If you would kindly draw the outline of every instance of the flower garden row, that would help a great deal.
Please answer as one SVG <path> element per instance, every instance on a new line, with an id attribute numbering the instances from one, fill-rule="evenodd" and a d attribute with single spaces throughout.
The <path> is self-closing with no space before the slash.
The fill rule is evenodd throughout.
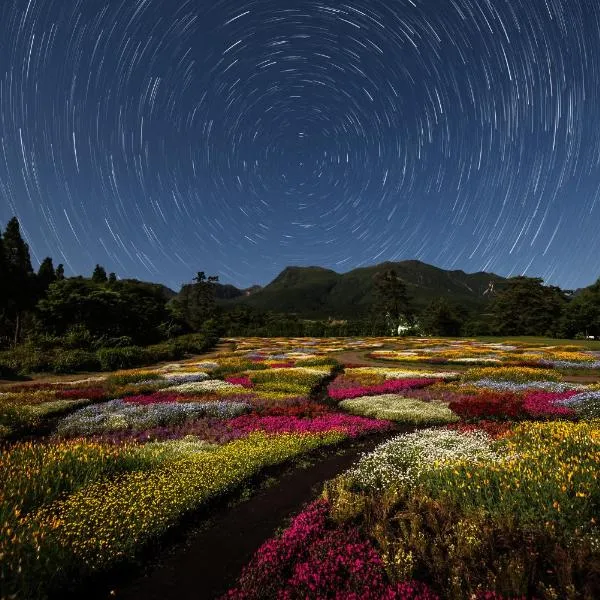
<path id="1" fill-rule="evenodd" d="M 329 397 L 352 414 L 421 425 L 436 425 L 391 438 L 325 487 L 322 497 L 299 514 L 281 535 L 263 544 L 226 597 L 233 599 L 372 598 L 427 600 L 435 598 L 494 600 L 524 598 L 600 598 L 600 500 L 600 385 L 566 382 L 560 369 L 571 368 L 573 362 L 519 366 L 502 344 L 495 351 L 507 353 L 491 365 L 458 372 L 389 367 L 352 366 L 328 385 Z M 591 361 L 588 353 L 578 350 L 579 356 Z M 587 373 L 598 374 L 591 365 Z"/>
<path id="2" fill-rule="evenodd" d="M 187 513 L 230 491 L 266 467 L 347 438 L 391 429 L 393 422 L 425 427 L 438 426 L 392 439 L 328 485 L 323 498 L 299 515 L 282 537 L 268 542 L 252 561 L 229 596 L 243 598 L 406 598 L 523 597 L 594 597 L 600 545 L 596 527 L 598 497 L 596 477 L 600 447 L 600 385 L 566 382 L 558 368 L 508 366 L 510 360 L 460 371 L 355 365 L 337 374 L 336 353 L 346 349 L 373 352 L 384 340 L 236 339 L 236 349 L 202 362 L 193 361 L 66 383 L 14 386 L 0 394 L 0 431 L 8 440 L 37 431 L 46 435 L 33 441 L 10 443 L 0 457 L 0 475 L 6 484 L 0 491 L 0 597 L 42 598 L 87 575 L 101 572 L 135 556 L 145 544 L 160 537 Z M 326 381 L 326 398 L 316 395 Z"/>
<path id="3" fill-rule="evenodd" d="M 57 593 L 92 574 L 101 573 L 136 556 L 149 541 L 156 540 L 180 521 L 184 515 L 229 492 L 266 467 L 279 464 L 305 453 L 351 438 L 391 428 L 389 422 L 348 414 L 313 398 L 337 366 L 335 359 L 304 352 L 289 352 L 286 356 L 242 350 L 216 356 L 214 360 L 187 362 L 67 382 L 13 385 L 0 393 L 0 406 L 5 444 L 0 460 L 0 476 L 5 484 L 0 493 L 0 597 L 41 598 Z M 14 441 L 20 434 L 34 438 L 28 441 Z"/>

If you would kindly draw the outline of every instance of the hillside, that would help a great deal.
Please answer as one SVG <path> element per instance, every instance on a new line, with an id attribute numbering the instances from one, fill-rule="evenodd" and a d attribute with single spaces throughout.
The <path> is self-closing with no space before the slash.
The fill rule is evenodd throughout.
<path id="1" fill-rule="evenodd" d="M 219 302 L 224 307 L 242 304 L 266 311 L 293 313 L 309 318 L 346 317 L 360 316 L 369 312 L 375 299 L 373 277 L 376 273 L 393 268 L 406 283 L 409 294 L 417 308 L 425 306 L 434 298 L 443 297 L 466 308 L 475 308 L 487 300 L 484 294 L 490 282 L 500 287 L 505 278 L 492 274 L 483 272 L 468 274 L 461 270 L 449 271 L 415 260 L 396 262 L 387 262 L 372 266 L 355 269 L 343 274 L 320 267 L 287 267 L 269 285 L 250 294 L 242 292 L 236 297 L 230 296 L 228 300 L 223 299 Z"/>

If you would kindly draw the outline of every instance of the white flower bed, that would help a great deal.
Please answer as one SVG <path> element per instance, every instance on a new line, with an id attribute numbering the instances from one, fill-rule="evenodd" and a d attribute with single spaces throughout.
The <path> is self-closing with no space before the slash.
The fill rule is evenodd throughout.
<path id="1" fill-rule="evenodd" d="M 452 412 L 445 404 L 434 402 L 427 402 L 417 399 L 409 398 L 394 394 L 383 394 L 376 396 L 366 396 L 344 400 L 338 405 L 343 409 L 353 414 L 361 416 L 387 420 L 410 424 L 420 424 L 433 425 L 459 421 L 459 417 Z"/>
<path id="2" fill-rule="evenodd" d="M 180 424 L 203 417 L 231 418 L 247 412 L 250 408 L 248 404 L 241 402 L 174 403 L 159 403 L 147 405 L 141 405 L 125 402 L 121 399 L 86 407 L 62 419 L 57 426 L 57 434 L 68 436 L 89 435 L 124 429 L 142 430 L 160 426 Z"/>
<path id="3" fill-rule="evenodd" d="M 363 488 L 385 489 L 415 484 L 421 474 L 437 468 L 440 464 L 457 460 L 477 462 L 483 460 L 497 460 L 498 456 L 490 449 L 490 439 L 484 432 L 462 433 L 446 429 L 426 429 L 415 433 L 400 435 L 379 446 L 372 452 L 363 456 L 356 465 L 347 471 L 345 475 Z"/>

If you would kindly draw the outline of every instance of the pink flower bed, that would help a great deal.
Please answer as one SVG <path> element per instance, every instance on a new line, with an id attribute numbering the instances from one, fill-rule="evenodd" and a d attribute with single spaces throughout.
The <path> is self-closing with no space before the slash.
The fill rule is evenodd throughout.
<path id="1" fill-rule="evenodd" d="M 370 386 L 350 385 L 345 384 L 340 387 L 336 386 L 335 382 L 328 387 L 328 393 L 331 398 L 338 400 L 353 398 L 364 396 L 377 395 L 398 392 L 404 390 L 422 388 L 439 382 L 439 380 L 432 378 L 417 378 L 413 379 L 391 379 L 379 384 Z"/>
<path id="2" fill-rule="evenodd" d="M 552 392 L 535 392 L 529 393 L 524 396 L 523 405 L 524 410 L 530 415 L 534 417 L 553 416 L 571 416 L 575 415 L 575 411 L 567 407 L 555 403 L 559 400 L 563 400 L 569 398 L 578 393 L 576 390 L 562 393 Z"/>
<path id="3" fill-rule="evenodd" d="M 92 400 L 98 400 L 105 399 L 107 395 L 107 391 L 103 388 L 99 387 L 90 387 L 86 388 L 66 389 L 61 389 L 56 392 L 56 399 L 82 399 L 84 398 Z"/>
<path id="4" fill-rule="evenodd" d="M 253 411 L 256 415 L 267 416 L 307 417 L 314 417 L 332 413 L 333 409 L 329 406 L 313 401 L 306 397 L 299 397 L 280 400 L 275 402 L 268 400 L 257 398 L 251 400 Z"/>
<path id="5" fill-rule="evenodd" d="M 245 435 L 258 430 L 270 433 L 296 432 L 305 433 L 316 433 L 334 431 L 340 431 L 351 437 L 356 437 L 368 433 L 388 430 L 391 426 L 390 422 L 350 415 L 333 413 L 310 419 L 287 416 L 259 416 L 252 414 L 244 415 L 230 419 L 226 425 L 239 435 Z"/>
<path id="6" fill-rule="evenodd" d="M 155 393 L 130 396 L 123 398 L 124 402 L 129 403 L 133 403 L 141 405 L 145 405 L 161 403 L 177 402 L 182 397 L 181 394 L 158 392 Z"/>
<path id="7" fill-rule="evenodd" d="M 289 528 L 278 538 L 272 539 L 263 544 L 243 571 L 237 587 L 229 591 L 225 598 L 237 600 L 249 600 L 269 597 L 281 600 L 320 599 L 329 598 L 339 600 L 438 600 L 426 585 L 416 582 L 407 582 L 399 584 L 388 584 L 383 563 L 371 542 L 362 538 L 356 527 L 332 527 L 327 520 L 329 506 L 325 500 L 318 500 L 311 504 L 293 520 Z"/>

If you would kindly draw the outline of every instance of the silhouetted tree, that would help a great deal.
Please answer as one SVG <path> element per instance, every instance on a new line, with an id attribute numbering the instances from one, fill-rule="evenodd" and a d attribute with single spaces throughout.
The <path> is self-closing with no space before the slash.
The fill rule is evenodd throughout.
<path id="1" fill-rule="evenodd" d="M 572 298 L 565 308 L 563 319 L 563 334 L 567 337 L 574 337 L 579 334 L 585 336 L 600 336 L 600 278 L 594 284 L 583 290 L 577 295 Z"/>
<path id="2" fill-rule="evenodd" d="M 195 283 L 190 285 L 184 285 L 179 294 L 168 303 L 173 316 L 184 322 L 191 330 L 198 331 L 206 327 L 208 322 L 214 320 L 217 314 L 216 303 L 216 284 L 218 281 L 218 276 L 210 276 L 207 278 L 204 272 L 200 271 L 194 278 Z"/>
<path id="3" fill-rule="evenodd" d="M 501 335 L 525 335 L 534 336 L 547 335 L 554 336 L 560 331 L 562 312 L 566 305 L 566 297 L 560 288 L 553 286 L 544 286 L 542 278 L 531 278 L 523 276 L 510 278 L 498 294 L 492 305 L 492 319 L 494 331 Z"/>
<path id="4" fill-rule="evenodd" d="M 102 284 L 103 283 L 107 283 L 108 279 L 105 268 L 100 265 L 96 263 L 96 265 L 91 278 L 93 282 Z"/>
<path id="5" fill-rule="evenodd" d="M 37 286 L 38 298 L 43 297 L 51 283 L 53 283 L 56 279 L 56 275 L 52 260 L 50 257 L 46 257 L 40 265 L 37 275 Z"/>
<path id="6" fill-rule="evenodd" d="M 59 280 L 64 280 L 65 277 L 64 272 L 64 266 L 62 263 L 57 266 L 56 271 L 56 280 L 61 281 Z"/>
<path id="7" fill-rule="evenodd" d="M 7 316 L 13 325 L 13 343 L 17 344 L 21 335 L 22 321 L 24 313 L 28 310 L 32 309 L 35 302 L 35 297 L 33 287 L 33 270 L 28 246 L 21 236 L 20 227 L 17 217 L 13 217 L 7 224 L 3 237 L 3 250 L 6 269 L 7 297 Z"/>
<path id="8" fill-rule="evenodd" d="M 456 336 L 460 335 L 462 322 L 460 318 L 445 298 L 438 298 L 430 303 L 421 316 L 420 323 L 423 330 L 426 334 L 436 336 Z"/>
<path id="9" fill-rule="evenodd" d="M 400 320 L 412 323 L 414 319 L 414 312 L 409 299 L 404 281 L 398 276 L 394 269 L 388 269 L 384 271 L 376 273 L 373 277 L 376 299 L 375 308 L 380 317 L 379 321 L 383 317 L 386 323 L 386 330 L 390 328 L 396 329 Z"/>

